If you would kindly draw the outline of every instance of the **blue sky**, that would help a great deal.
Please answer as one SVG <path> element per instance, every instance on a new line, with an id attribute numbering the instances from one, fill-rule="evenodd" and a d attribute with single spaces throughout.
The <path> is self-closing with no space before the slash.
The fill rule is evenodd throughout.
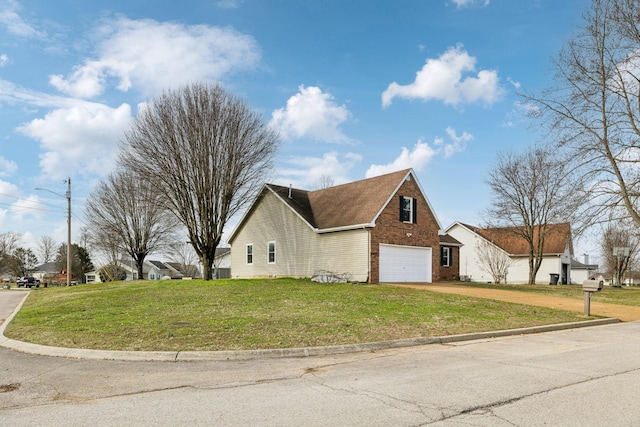
<path id="1" fill-rule="evenodd" d="M 64 195 L 68 176 L 72 181 L 73 241 L 77 241 L 83 223 L 84 201 L 96 183 L 112 170 L 119 140 L 140 106 L 164 89 L 199 80 L 219 82 L 263 116 L 283 137 L 271 183 L 316 190 L 325 174 L 339 184 L 412 166 L 445 228 L 456 220 L 479 225 L 490 196 L 485 179 L 498 151 L 523 148 L 541 139 L 524 116 L 527 107 L 517 95 L 517 91 L 537 91 L 551 84 L 550 60 L 574 31 L 589 0 L 368 0 L 184 0 L 179 2 L 166 0 L 0 0 L 0 231 L 22 232 L 24 246 L 33 247 L 42 235 L 50 235 L 60 242 L 66 241 L 66 199 L 34 188 L 39 186 Z"/>

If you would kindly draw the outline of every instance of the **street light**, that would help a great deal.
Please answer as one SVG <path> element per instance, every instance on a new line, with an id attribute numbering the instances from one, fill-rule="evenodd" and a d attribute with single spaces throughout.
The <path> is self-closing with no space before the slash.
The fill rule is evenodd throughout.
<path id="1" fill-rule="evenodd" d="M 60 194 L 50 190 L 44 188 L 36 187 L 34 190 L 46 191 L 61 197 L 66 197 L 68 206 L 67 213 L 68 213 L 67 218 L 68 225 L 67 242 L 67 286 L 71 286 L 71 181 L 69 177 L 65 182 L 67 183 L 67 190 L 65 195 Z"/>

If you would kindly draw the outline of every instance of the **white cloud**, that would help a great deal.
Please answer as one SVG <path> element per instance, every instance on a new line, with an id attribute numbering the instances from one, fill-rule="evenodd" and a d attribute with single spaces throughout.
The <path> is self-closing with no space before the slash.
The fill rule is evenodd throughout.
<path id="1" fill-rule="evenodd" d="M 452 3 L 456 5 L 459 9 L 463 8 L 470 7 L 477 5 L 481 5 L 485 7 L 489 5 L 490 4 L 490 0 L 451 0 Z"/>
<path id="2" fill-rule="evenodd" d="M 455 130 L 451 127 L 447 127 L 446 132 L 452 142 L 444 145 L 444 158 L 450 158 L 453 154 L 464 151 L 466 148 L 466 143 L 474 138 L 471 134 L 467 132 L 463 132 L 462 135 L 458 136 Z"/>
<path id="3" fill-rule="evenodd" d="M 416 73 L 416 78 L 413 83 L 406 85 L 401 85 L 395 82 L 391 83 L 382 95 L 382 106 L 387 108 L 395 97 L 410 99 L 420 99 L 426 101 L 433 99 L 440 100 L 446 104 L 455 106 L 461 104 L 480 102 L 490 105 L 496 102 L 502 97 L 504 90 L 499 84 L 499 79 L 496 70 L 481 70 L 474 76 L 463 77 L 463 73 L 475 72 L 476 59 L 469 54 L 459 45 L 449 49 L 437 59 L 428 59 L 422 69 Z"/>
<path id="4" fill-rule="evenodd" d="M 37 38 L 44 37 L 45 33 L 27 22 L 21 17 L 19 13 L 23 7 L 15 0 L 4 0 L 0 5 L 0 25 L 5 27 L 10 34 L 27 38 Z"/>
<path id="5" fill-rule="evenodd" d="M 115 109 L 99 104 L 86 103 L 73 107 L 56 109 L 50 112 L 42 119 L 36 119 L 18 128 L 20 132 L 39 141 L 44 152 L 40 156 L 40 164 L 43 175 L 55 179 L 61 179 L 69 175 L 71 171 L 85 175 L 92 174 L 103 176 L 110 172 L 113 165 L 119 140 L 123 132 L 129 125 L 131 118 L 131 111 L 129 105 L 123 104 Z"/>
<path id="6" fill-rule="evenodd" d="M 5 66 L 9 63 L 9 59 L 8 55 L 4 54 L 0 54 L 0 67 L 4 67 Z"/>
<path id="7" fill-rule="evenodd" d="M 290 157 L 284 161 L 290 166 L 278 169 L 276 182 L 282 185 L 311 190 L 319 188 L 324 179 L 329 178 L 335 186 L 350 181 L 349 173 L 362 159 L 361 155 L 353 153 L 340 154 L 335 151 L 331 151 L 324 154 L 321 158 L 317 157 Z"/>
<path id="8" fill-rule="evenodd" d="M 32 215 L 38 218 L 45 208 L 39 201 L 38 197 L 35 195 L 31 195 L 26 198 L 22 198 L 16 201 L 11 205 L 10 210 L 12 218 L 18 221 L 22 220 L 25 215 Z"/>
<path id="9" fill-rule="evenodd" d="M 18 168 L 18 166 L 14 161 L 6 159 L 2 156 L 0 156 L 0 176 L 7 176 L 13 174 Z"/>
<path id="10" fill-rule="evenodd" d="M 273 112 L 270 126 L 277 130 L 284 139 L 292 139 L 306 137 L 325 142 L 351 142 L 349 138 L 343 134 L 340 126 L 351 118 L 351 114 L 347 108 L 336 104 L 332 95 L 328 93 L 323 93 L 319 87 L 305 87 L 301 85 L 298 93 L 290 97 L 285 108 L 278 109 Z"/>
<path id="11" fill-rule="evenodd" d="M 218 81 L 233 71 L 255 68 L 260 61 L 260 52 L 254 38 L 229 28 L 220 28 L 204 25 L 189 26 L 175 23 L 119 18 L 108 22 L 99 29 L 95 59 L 88 59 L 76 66 L 68 76 L 56 75 L 50 76 L 50 83 L 60 91 L 81 98 L 91 98 L 102 94 L 109 83 L 114 80 L 118 90 L 125 92 L 133 88 L 148 96 L 152 96 L 161 90 L 200 80 Z"/>
<path id="12" fill-rule="evenodd" d="M 383 165 L 371 165 L 365 173 L 366 178 L 377 176 L 396 171 L 409 168 L 419 171 L 436 155 L 437 151 L 427 143 L 418 140 L 412 150 L 402 147 L 401 154 L 394 160 L 390 163 Z"/>
<path id="13" fill-rule="evenodd" d="M 411 150 L 403 146 L 400 155 L 390 163 L 382 165 L 371 165 L 368 169 L 365 174 L 367 178 L 409 168 L 420 171 L 430 162 L 433 157 L 440 154 L 446 159 L 452 156 L 456 153 L 464 151 L 466 148 L 467 142 L 473 140 L 473 135 L 467 132 L 458 135 L 454 129 L 449 126 L 445 131 L 448 137 L 448 141 L 441 137 L 436 137 L 432 145 L 419 139 Z"/>
<path id="14" fill-rule="evenodd" d="M 218 8 L 223 9 L 234 9 L 238 8 L 242 4 L 242 0 L 220 0 L 215 3 Z"/>

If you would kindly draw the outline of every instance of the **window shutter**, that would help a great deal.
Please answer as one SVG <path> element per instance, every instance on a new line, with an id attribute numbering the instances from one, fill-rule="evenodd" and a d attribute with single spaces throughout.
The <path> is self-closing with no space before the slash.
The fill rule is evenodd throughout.
<path id="1" fill-rule="evenodd" d="M 413 217 L 412 222 L 417 224 L 417 199 L 415 198 L 413 198 Z"/>
<path id="2" fill-rule="evenodd" d="M 441 247 L 440 254 L 440 265 L 443 266 L 444 266 L 444 262 L 445 262 L 444 258 L 444 254 L 445 248 L 443 247 Z"/>
<path id="3" fill-rule="evenodd" d="M 403 196 L 399 196 L 399 220 L 402 221 L 403 221 Z"/>

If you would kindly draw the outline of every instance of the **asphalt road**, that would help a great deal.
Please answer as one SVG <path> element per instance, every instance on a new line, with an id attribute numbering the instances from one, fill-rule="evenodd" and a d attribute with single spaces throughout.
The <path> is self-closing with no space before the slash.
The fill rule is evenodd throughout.
<path id="1" fill-rule="evenodd" d="M 334 426 L 338 425 L 363 426 L 635 426 L 640 425 L 640 322 L 609 325 L 537 334 L 330 356 L 241 360 L 215 360 L 179 362 L 106 361 L 32 355 L 0 348 L 0 426 L 166 426 L 185 425 Z"/>

